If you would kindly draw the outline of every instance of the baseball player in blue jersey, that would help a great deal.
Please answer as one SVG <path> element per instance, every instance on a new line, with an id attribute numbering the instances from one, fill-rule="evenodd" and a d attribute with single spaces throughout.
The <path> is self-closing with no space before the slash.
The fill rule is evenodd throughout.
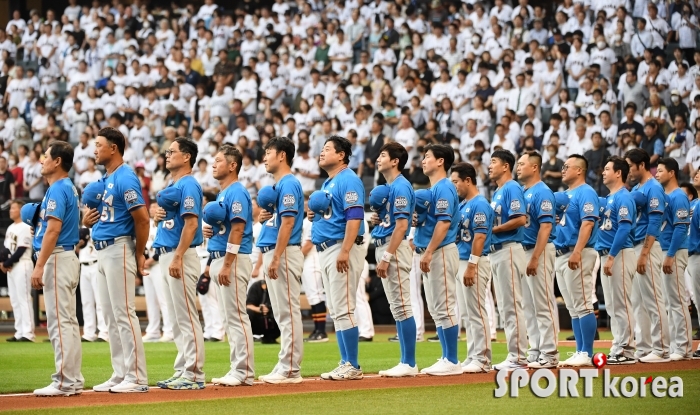
<path id="1" fill-rule="evenodd" d="M 302 230 L 304 215 L 304 196 L 300 181 L 290 172 L 296 148 L 292 140 L 283 137 L 271 139 L 265 146 L 265 169 L 275 177 L 273 207 L 272 213 L 261 209 L 260 220 L 263 225 L 257 243 L 263 255 L 263 273 L 265 277 L 275 319 L 280 329 L 281 350 L 278 356 L 278 363 L 270 374 L 258 377 L 264 382 L 274 384 L 302 382 L 300 368 L 303 356 L 303 331 L 300 302 L 301 280 L 304 257 L 301 250 Z M 262 197 L 259 192 L 259 205 L 263 207 Z"/>
<path id="2" fill-rule="evenodd" d="M 33 246 L 36 265 L 31 276 L 31 284 L 34 289 L 43 289 L 47 320 L 47 330 L 54 352 L 56 372 L 52 376 L 51 384 L 33 392 L 38 396 L 68 396 L 82 393 L 84 382 L 81 372 L 82 352 L 80 330 L 76 314 L 76 290 L 79 280 L 79 262 L 73 248 L 79 241 L 79 208 L 78 193 L 68 175 L 73 163 L 74 150 L 68 143 L 57 141 L 48 146 L 40 173 L 48 181 L 49 187 L 40 205 L 39 220 L 34 231 Z"/>
<path id="3" fill-rule="evenodd" d="M 167 307 L 172 320 L 174 338 L 178 353 L 175 360 L 173 377 L 156 383 L 160 388 L 176 390 L 203 389 L 205 380 L 203 334 L 195 301 L 196 297 L 196 286 L 200 275 L 201 265 L 195 248 L 203 242 L 201 216 L 203 195 L 201 187 L 191 173 L 197 156 L 197 145 L 190 139 L 179 137 L 170 146 L 166 153 L 166 168 L 171 172 L 172 182 L 162 191 L 173 196 L 174 200 L 158 199 L 159 208 L 154 219 L 159 222 L 157 234 L 153 246 L 159 256 L 159 261 L 167 291 L 165 295 Z"/>
<path id="4" fill-rule="evenodd" d="M 593 271 L 598 255 L 594 248 L 598 235 L 599 201 L 598 196 L 593 188 L 585 183 L 585 176 L 588 169 L 588 161 L 582 156 L 575 154 L 568 157 L 562 169 L 562 181 L 568 188 L 569 203 L 557 227 L 557 236 L 555 240 L 557 281 L 571 318 L 576 342 L 576 351 L 568 360 L 560 361 L 559 366 L 569 366 L 573 367 L 590 366 L 593 353 L 593 344 L 597 326 L 591 293 L 595 282 Z"/>
<path id="5" fill-rule="evenodd" d="M 663 257 L 659 240 L 666 202 L 666 195 L 663 188 L 650 172 L 650 155 L 642 149 L 633 149 L 624 154 L 630 168 L 629 175 L 636 184 L 631 194 L 641 193 L 641 202 L 637 207 L 637 215 L 634 236 L 635 253 L 637 257 L 636 273 L 633 283 L 631 298 L 636 322 L 635 336 L 636 350 L 635 357 L 642 363 L 663 363 L 669 361 L 670 348 L 668 319 L 664 304 L 662 268 Z"/>
<path id="6" fill-rule="evenodd" d="M 695 199 L 691 204 L 691 220 L 688 238 L 689 248 L 688 271 L 690 278 L 691 289 L 695 298 L 696 309 L 700 300 L 700 209 L 700 199 Z M 696 189 L 700 188 L 700 170 L 698 170 L 693 179 L 693 185 Z M 700 359 L 700 344 L 698 348 L 693 354 L 693 359 Z"/>
<path id="7" fill-rule="evenodd" d="M 311 211 L 308 215 L 314 222 L 312 229 L 312 240 L 319 254 L 320 265 L 330 314 L 333 319 L 341 357 L 338 367 L 330 372 L 322 373 L 322 379 L 343 380 L 353 380 L 362 379 L 363 373 L 358 362 L 359 329 L 354 318 L 357 288 L 364 265 L 366 250 L 362 248 L 364 231 L 364 187 L 361 180 L 347 167 L 352 153 L 352 145 L 347 139 L 337 136 L 332 136 L 326 140 L 320 155 L 319 166 L 330 175 L 320 190 L 328 195 L 329 204 L 324 214 L 317 218 L 317 213 Z"/>
<path id="8" fill-rule="evenodd" d="M 508 354 L 504 362 L 494 365 L 495 370 L 513 370 L 527 365 L 528 361 L 526 356 L 527 346 L 526 324 L 523 312 L 522 299 L 522 283 L 521 278 L 525 276 L 526 266 L 526 256 L 522 245 L 523 237 L 523 228 L 527 222 L 526 207 L 522 187 L 512 179 L 512 172 L 516 162 L 513 154 L 506 150 L 497 150 L 492 153 L 489 168 L 489 177 L 499 186 L 492 197 L 491 206 L 494 210 L 494 224 L 491 242 L 490 258 L 499 312 L 504 320 Z"/>
<path id="9" fill-rule="evenodd" d="M 139 322 L 135 309 L 135 280 L 137 273 L 141 276 L 145 275 L 145 246 L 148 239 L 149 217 L 142 195 L 140 182 L 133 170 L 124 163 L 123 156 L 126 144 L 125 138 L 119 130 L 109 127 L 100 130 L 95 141 L 96 163 L 105 167 L 106 173 L 102 180 L 104 184 L 104 192 L 97 208 L 86 208 L 83 224 L 92 228 L 92 238 L 97 254 L 97 288 L 108 333 L 113 374 L 107 381 L 93 387 L 93 391 L 122 393 L 148 392 L 148 385 L 145 355 Z"/>
<path id="10" fill-rule="evenodd" d="M 528 367 L 536 369 L 556 367 L 559 361 L 559 353 L 557 347 L 557 331 L 555 315 L 558 311 L 554 294 L 554 278 L 555 250 L 553 242 L 555 237 L 554 226 L 554 194 L 541 180 L 542 157 L 538 152 L 528 152 L 518 160 L 516 172 L 519 180 L 523 185 L 526 219 L 522 243 L 526 258 L 526 276 L 522 285 L 523 307 L 530 347 L 528 351 Z"/>
<path id="11" fill-rule="evenodd" d="M 223 145 L 215 156 L 213 164 L 213 177 L 218 180 L 222 189 L 215 201 L 209 203 L 205 208 L 204 215 L 208 225 L 206 233 L 209 238 L 208 248 L 211 260 L 210 273 L 214 282 L 220 287 L 217 291 L 230 347 L 230 371 L 221 378 L 212 378 L 213 383 L 228 386 L 252 385 L 254 378 L 254 361 L 253 336 L 250 322 L 246 309 L 246 298 L 248 285 L 252 272 L 252 263 L 250 257 L 253 247 L 253 207 L 250 195 L 243 184 L 237 180 L 242 164 L 242 155 L 235 146 Z"/>
<path id="12" fill-rule="evenodd" d="M 459 197 L 463 199 L 459 206 L 460 224 L 457 246 L 459 251 L 460 264 L 456 279 L 457 294 L 460 308 L 466 315 L 466 327 L 468 356 L 461 365 L 463 373 L 484 373 L 490 371 L 492 353 L 491 346 L 490 325 L 486 305 L 486 296 L 491 273 L 491 266 L 488 255 L 491 243 L 491 231 L 494 219 L 493 210 L 486 199 L 480 195 L 476 183 L 476 171 L 470 163 L 460 163 L 453 166 L 451 172 L 451 180 L 455 187 Z"/>
<path id="13" fill-rule="evenodd" d="M 629 166 L 624 159 L 615 156 L 608 159 L 602 174 L 604 184 L 610 191 L 606 201 L 601 207 L 602 213 L 600 229 L 595 248 L 600 256 L 603 267 L 602 285 L 605 293 L 606 310 L 612 321 L 613 344 L 607 357 L 608 364 L 634 364 L 635 343 L 634 336 L 635 323 L 631 300 L 632 283 L 636 269 L 636 257 L 633 247 L 634 230 L 636 215 L 636 207 L 630 192 L 624 187 L 629 171 Z"/>
<path id="14" fill-rule="evenodd" d="M 664 258 L 662 266 L 664 275 L 663 281 L 664 293 L 669 319 L 670 351 L 669 358 L 673 361 L 686 360 L 692 358 L 691 321 L 685 294 L 684 272 L 688 262 L 688 226 L 690 222 L 690 204 L 684 191 L 679 188 L 677 178 L 680 171 L 677 161 L 673 158 L 662 158 L 658 163 L 656 178 L 664 188 L 667 197 L 664 218 L 659 239 Z"/>
<path id="15" fill-rule="evenodd" d="M 382 147 L 376 162 L 377 169 L 387 181 L 388 192 L 382 218 L 375 212 L 372 219 L 376 225 L 372 231 L 372 241 L 375 246 L 375 256 L 377 260 L 377 274 L 381 279 L 396 324 L 401 354 L 400 363 L 393 368 L 379 372 L 380 376 L 395 377 L 414 376 L 419 374 L 415 359 L 416 325 L 412 311 L 410 291 L 410 276 L 412 253 L 406 238 L 410 230 L 410 223 L 415 204 L 415 196 L 411 183 L 401 174 L 408 159 L 408 153 L 402 145 L 396 142 L 389 142 Z"/>
<path id="16" fill-rule="evenodd" d="M 460 223 L 459 200 L 455 187 L 446 176 L 454 161 L 454 152 L 451 147 L 444 145 L 429 145 L 426 150 L 422 165 L 424 173 L 431 180 L 430 199 L 426 218 L 424 223 L 416 229 L 414 240 L 415 249 L 421 256 L 420 267 L 424 274 L 424 279 L 428 309 L 436 325 L 442 351 L 442 357 L 430 367 L 422 369 L 420 373 L 439 376 L 457 375 L 463 373 L 457 353 L 459 329 L 456 308 L 457 297 L 456 278 L 459 268 L 459 254 L 456 244 Z"/>

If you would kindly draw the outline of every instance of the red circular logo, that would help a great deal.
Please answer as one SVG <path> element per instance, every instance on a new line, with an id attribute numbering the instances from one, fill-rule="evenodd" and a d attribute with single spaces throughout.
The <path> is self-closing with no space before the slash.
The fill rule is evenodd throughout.
<path id="1" fill-rule="evenodd" d="M 603 353 L 599 352 L 599 353 L 594 354 L 592 361 L 593 365 L 597 368 L 599 369 L 603 367 L 607 364 L 607 357 L 605 353 Z"/>

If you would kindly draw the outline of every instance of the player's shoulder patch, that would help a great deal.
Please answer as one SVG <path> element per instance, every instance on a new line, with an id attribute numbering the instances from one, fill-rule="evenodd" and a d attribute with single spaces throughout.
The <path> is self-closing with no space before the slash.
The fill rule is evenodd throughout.
<path id="1" fill-rule="evenodd" d="M 394 206 L 396 209 L 405 209 L 408 205 L 408 199 L 404 196 L 395 197 Z"/>
<path id="2" fill-rule="evenodd" d="M 49 212 L 51 212 L 55 210 L 57 206 L 57 204 L 55 200 L 53 199 L 49 199 L 47 202 L 46 210 Z"/>
<path id="3" fill-rule="evenodd" d="M 521 204 L 519 200 L 517 199 L 513 199 L 510 204 L 510 210 L 515 211 L 519 211 L 521 208 Z"/>
<path id="4" fill-rule="evenodd" d="M 438 200 L 436 203 L 436 211 L 441 212 L 442 212 L 448 209 L 449 205 L 449 201 L 446 199 L 438 199 Z"/>
<path id="5" fill-rule="evenodd" d="M 295 204 L 296 203 L 296 199 L 294 195 L 292 194 L 285 194 L 283 198 L 283 205 L 286 207 L 293 207 Z"/>
<path id="6" fill-rule="evenodd" d="M 487 221 L 487 217 L 485 213 L 481 212 L 477 212 L 474 216 L 473 223 L 476 225 L 485 225 Z"/>
<path id="7" fill-rule="evenodd" d="M 660 204 L 659 199 L 654 197 L 655 198 L 651 198 L 649 202 L 649 206 L 653 209 L 654 209 L 658 208 Z"/>
<path id="8" fill-rule="evenodd" d="M 553 205 L 551 201 L 547 199 L 548 200 L 543 200 L 540 205 L 540 210 L 543 212 L 551 212 L 553 209 Z"/>
<path id="9" fill-rule="evenodd" d="M 195 206 L 195 199 L 191 196 L 187 196 L 185 199 L 183 206 L 186 210 L 192 210 Z"/>
<path id="10" fill-rule="evenodd" d="M 689 213 L 687 209 L 679 209 L 676 211 L 676 215 L 678 219 L 683 220 L 688 218 L 689 217 Z"/>
<path id="11" fill-rule="evenodd" d="M 238 214 L 242 212 L 243 208 L 241 203 L 237 201 L 234 201 L 231 208 L 234 214 Z"/>
<path id="12" fill-rule="evenodd" d="M 345 195 L 345 202 L 349 204 L 353 204 L 358 202 L 359 198 L 358 192 L 354 191 L 347 191 Z"/>
<path id="13" fill-rule="evenodd" d="M 583 207 L 583 211 L 587 214 L 593 213 L 595 209 L 594 205 L 590 202 L 586 202 Z"/>
<path id="14" fill-rule="evenodd" d="M 629 211 L 627 207 L 625 206 L 621 206 L 618 211 L 618 216 L 623 217 L 625 217 L 629 215 Z"/>
<path id="15" fill-rule="evenodd" d="M 136 203 L 138 198 L 137 192 L 133 189 L 130 189 L 125 192 L 124 193 L 124 199 L 126 203 L 130 205 Z"/>

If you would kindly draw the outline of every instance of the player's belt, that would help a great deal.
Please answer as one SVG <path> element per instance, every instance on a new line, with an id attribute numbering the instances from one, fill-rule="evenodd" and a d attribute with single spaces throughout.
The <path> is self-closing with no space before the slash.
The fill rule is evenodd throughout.
<path id="1" fill-rule="evenodd" d="M 342 244 L 344 240 L 342 239 L 340 240 L 329 240 L 315 245 L 318 252 L 322 252 L 337 244 Z M 354 242 L 357 245 L 362 245 L 364 240 L 363 236 L 357 236 Z"/>
<path id="2" fill-rule="evenodd" d="M 115 244 L 118 240 L 129 238 L 131 238 L 127 236 L 122 236 L 124 237 L 119 237 L 107 240 L 99 241 L 93 240 L 93 244 L 96 250 L 102 250 L 110 246 Z"/>
<path id="3" fill-rule="evenodd" d="M 94 264 L 97 263 L 97 260 L 93 261 L 81 262 L 81 265 L 89 266 Z"/>
<path id="4" fill-rule="evenodd" d="M 173 252 L 178 248 L 164 247 L 157 247 L 159 248 L 155 248 L 155 252 L 159 254 L 160 255 L 164 255 L 164 254 Z M 197 246 L 198 245 L 193 245 L 188 248 L 196 248 Z"/>
<path id="5" fill-rule="evenodd" d="M 276 245 L 270 245 L 272 246 L 260 247 L 260 249 L 263 254 L 273 250 L 276 248 Z M 288 246 L 301 246 L 301 244 L 288 244 Z"/>
<path id="6" fill-rule="evenodd" d="M 391 236 L 387 236 L 387 237 L 375 239 L 372 239 L 372 243 L 373 243 L 375 247 L 380 247 L 385 245 L 389 243 L 391 239 Z M 401 239 L 406 241 L 406 237 L 405 237 Z"/>
<path id="7" fill-rule="evenodd" d="M 564 247 L 556 250 L 556 255 L 557 257 L 562 256 L 571 252 L 573 250 L 569 247 Z"/>
<path id="8" fill-rule="evenodd" d="M 527 251 L 531 250 L 535 248 L 535 244 L 522 244 L 524 250 Z"/>
<path id="9" fill-rule="evenodd" d="M 65 245 L 63 246 L 56 246 L 55 250 L 56 249 L 62 249 L 65 251 L 73 251 L 74 249 L 74 245 Z M 38 260 L 39 252 L 41 251 L 37 251 L 32 255 L 35 262 L 36 261 Z M 52 254 L 54 253 L 58 253 L 56 252 L 52 252 Z"/>
<path id="10" fill-rule="evenodd" d="M 604 256 L 609 255 L 610 251 L 610 249 L 603 249 L 598 251 L 597 251 L 600 256 Z"/>
<path id="11" fill-rule="evenodd" d="M 212 259 L 217 259 L 225 257 L 226 253 L 225 251 L 213 251 L 209 253 L 209 257 Z"/>
<path id="12" fill-rule="evenodd" d="M 504 243 L 500 243 L 492 244 L 490 247 L 490 252 L 493 253 L 494 253 L 504 248 L 513 244 L 515 244 L 515 242 L 506 242 Z"/>
<path id="13" fill-rule="evenodd" d="M 700 255 L 700 252 L 694 251 L 693 252 L 689 252 L 688 256 L 689 254 L 689 256 Z"/>

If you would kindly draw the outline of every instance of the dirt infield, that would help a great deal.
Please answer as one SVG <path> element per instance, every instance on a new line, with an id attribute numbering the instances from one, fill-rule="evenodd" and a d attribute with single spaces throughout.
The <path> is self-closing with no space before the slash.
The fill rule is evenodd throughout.
<path id="1" fill-rule="evenodd" d="M 0 395 L 0 410 L 8 410 L 73 407 L 167 402 L 262 396 L 269 395 L 292 394 L 345 390 L 351 389 L 358 390 L 452 385 L 494 382 L 496 371 L 486 374 L 479 374 L 444 377 L 420 376 L 413 378 L 389 379 L 370 374 L 360 381 L 339 382 L 335 381 L 324 381 L 317 378 L 306 378 L 303 383 L 294 385 L 269 385 L 256 382 L 253 387 L 242 386 L 233 388 L 209 385 L 202 391 L 174 391 L 152 388 L 149 393 L 119 395 L 121 394 L 86 392 L 79 396 L 63 398 L 38 398 L 28 394 Z M 615 374 L 666 372 L 667 371 L 700 370 L 700 360 L 687 361 L 658 364 L 640 364 L 620 366 L 606 366 Z"/>

